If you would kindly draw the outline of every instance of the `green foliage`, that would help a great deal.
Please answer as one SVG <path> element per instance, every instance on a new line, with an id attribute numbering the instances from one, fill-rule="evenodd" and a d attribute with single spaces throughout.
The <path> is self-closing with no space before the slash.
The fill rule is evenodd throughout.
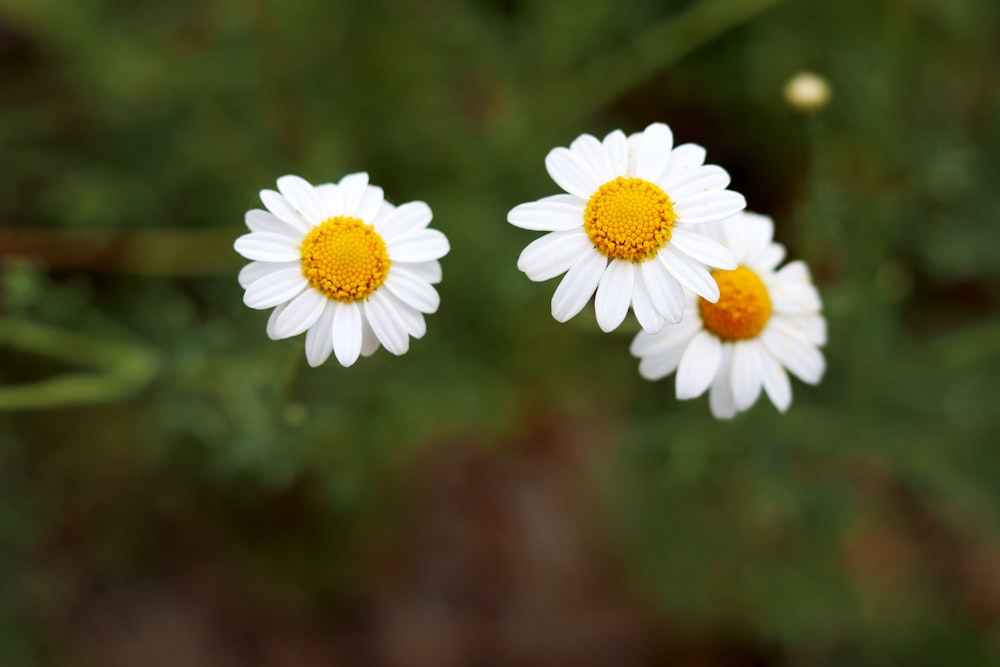
<path id="1" fill-rule="evenodd" d="M 977 585 L 997 593 L 997 559 L 969 568 L 968 553 L 1000 555 L 1000 454 L 996 449 L 995 379 L 1000 373 L 999 263 L 1000 93 L 988 64 L 999 58 L 1000 5 L 971 0 L 615 2 L 409 1 L 254 3 L 4 0 L 0 10 L 0 254 L 4 315 L 0 322 L 0 410 L 0 453 L 0 663 L 49 665 L 52 612 L 66 601 L 51 553 L 76 553 L 100 579 L 119 583 L 156 576 L 165 558 L 156 528 L 168 517 L 205 521 L 235 563 L 310 600 L 348 596 L 369 550 L 398 517 L 410 467 L 447 442 L 494 451 L 533 437 L 535 425 L 593 421 L 604 457 L 597 471 L 601 516 L 628 587 L 664 618 L 695 633 L 723 626 L 778 650 L 788 665 L 996 664 L 995 623 L 1000 606 L 976 606 Z M 556 192 L 543 167 L 544 154 L 583 132 L 635 131 L 656 120 L 670 123 L 679 141 L 701 142 L 755 209 L 775 217 L 777 239 L 812 266 L 830 326 L 827 376 L 818 388 L 795 383 L 792 410 L 780 416 L 765 400 L 731 423 L 714 422 L 705 400 L 677 403 L 671 380 L 651 384 L 639 378 L 627 349 L 633 328 L 602 335 L 586 313 L 565 326 L 551 320 L 548 302 L 556 282 L 534 285 L 515 269 L 516 257 L 533 236 L 504 222 L 512 205 Z M 266 314 L 245 309 L 235 277 L 241 261 L 230 248 L 258 191 L 286 172 L 323 182 L 366 169 L 393 201 L 427 200 L 453 248 L 443 262 L 442 307 L 403 358 L 381 353 L 348 369 L 306 367 L 301 338 L 275 343 L 264 335 Z M 806 118 L 789 113 L 780 96 L 784 81 L 803 68 L 825 75 L 835 91 L 829 108 Z M 304 493 L 310 519 L 301 531 L 268 543 L 258 541 L 254 521 L 290 488 Z M 4 250 L 13 229 L 53 233 L 46 251 L 25 262 Z M 100 252 L 81 264 L 60 233 L 101 232 Z M 121 244 L 117 233 L 177 231 L 181 253 L 155 243 Z"/>

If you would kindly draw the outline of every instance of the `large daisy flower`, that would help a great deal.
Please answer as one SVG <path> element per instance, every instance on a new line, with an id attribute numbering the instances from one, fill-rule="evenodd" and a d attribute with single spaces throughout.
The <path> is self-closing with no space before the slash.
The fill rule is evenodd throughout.
<path id="1" fill-rule="evenodd" d="M 734 256 L 719 243 L 702 233 L 701 225 L 731 217 L 745 207 L 744 196 L 726 189 L 731 179 L 722 167 L 704 164 L 705 149 L 692 143 L 674 147 L 670 127 L 658 122 L 629 137 L 615 129 L 601 141 L 588 134 L 581 135 L 567 148 L 554 148 L 544 160 L 549 176 L 567 193 L 516 206 L 508 215 L 508 222 L 523 229 L 550 232 L 527 246 L 521 254 L 517 266 L 533 281 L 544 281 L 565 273 L 552 298 L 552 316 L 562 323 L 579 313 L 596 292 L 595 308 L 598 325 L 607 333 L 622 323 L 631 305 L 639 324 L 648 332 L 657 332 L 665 322 L 678 322 L 684 313 L 684 286 L 711 302 L 719 300 L 719 290 L 707 267 L 735 268 Z"/>
<path id="2" fill-rule="evenodd" d="M 437 311 L 440 297 L 433 286 L 441 280 L 440 258 L 449 252 L 449 242 L 441 232 L 427 228 L 433 214 L 427 204 L 417 201 L 395 206 L 384 200 L 382 188 L 370 185 L 367 173 L 345 175 L 337 184 L 312 185 L 300 177 L 288 175 L 277 180 L 278 191 L 263 189 L 259 196 L 267 210 L 250 210 L 244 219 L 251 232 L 238 238 L 233 247 L 244 257 L 253 261 L 238 274 L 246 305 L 255 309 L 274 309 L 267 324 L 267 335 L 276 341 L 306 332 L 305 353 L 310 366 L 320 366 L 332 352 L 343 366 L 350 366 L 362 355 L 369 356 L 381 345 L 395 356 L 407 352 L 410 337 L 419 338 L 427 331 L 423 315 Z"/>
<path id="3" fill-rule="evenodd" d="M 631 353 L 640 359 L 639 372 L 643 377 L 654 381 L 676 371 L 676 394 L 678 399 L 696 398 L 710 388 L 710 407 L 714 417 L 726 419 L 753 406 L 763 389 L 780 412 L 787 411 L 793 397 L 787 371 L 811 385 L 819 382 L 825 370 L 825 359 L 818 348 L 826 343 L 826 322 L 821 313 L 822 303 L 804 262 L 792 261 L 779 270 L 775 269 L 785 256 L 785 247 L 772 242 L 773 224 L 769 217 L 744 212 L 723 223 L 704 227 L 705 231 L 734 252 L 739 266 L 732 270 L 717 270 L 712 273 L 720 288 L 720 298 L 714 303 L 689 292 L 686 301 L 686 311 L 682 322 L 665 326 L 658 334 L 638 333 L 631 345 Z"/>

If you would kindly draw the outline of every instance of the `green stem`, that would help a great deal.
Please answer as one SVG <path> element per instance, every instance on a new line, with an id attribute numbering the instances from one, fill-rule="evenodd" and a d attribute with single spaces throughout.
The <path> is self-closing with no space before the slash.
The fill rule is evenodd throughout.
<path id="1" fill-rule="evenodd" d="M 654 26 L 617 51 L 607 55 L 601 55 L 580 74 L 566 77 L 563 83 L 554 85 L 538 96 L 533 104 L 545 114 L 545 120 L 553 124 L 562 124 L 573 118 L 582 118 L 601 108 L 661 70 L 722 33 L 748 20 L 782 0 L 704 0 Z"/>
<path id="2" fill-rule="evenodd" d="M 149 382 L 155 373 L 157 361 L 154 355 L 147 349 L 118 341 L 102 341 L 23 320 L 10 318 L 0 318 L 0 344 L 76 364 L 91 367 L 95 373 L 70 373 L 43 380 L 9 386 L 0 386 L 0 411 L 38 409 L 64 406 L 113 402 L 134 394 Z"/>

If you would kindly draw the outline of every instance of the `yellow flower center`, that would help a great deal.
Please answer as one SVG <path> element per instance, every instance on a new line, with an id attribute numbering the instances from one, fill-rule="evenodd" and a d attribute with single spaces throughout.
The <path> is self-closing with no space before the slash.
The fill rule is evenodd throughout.
<path id="1" fill-rule="evenodd" d="M 731 341 L 754 338 L 760 334 L 771 315 L 771 301 L 766 287 L 756 272 L 744 266 L 740 266 L 734 270 L 718 270 L 711 272 L 720 289 L 720 297 L 717 303 L 711 303 L 702 298 L 699 302 L 699 309 L 705 328 L 723 340 Z"/>
<path id="2" fill-rule="evenodd" d="M 339 216 L 326 220 L 311 230 L 301 244 L 302 271 L 313 287 L 332 299 L 347 302 L 362 300 L 384 283 L 390 264 L 384 240 L 371 226 L 356 218 Z"/>
<path id="3" fill-rule="evenodd" d="M 677 217 L 670 198 L 660 187 L 642 179 L 631 177 L 619 177 L 602 185 L 589 199 L 584 213 L 584 228 L 597 250 L 607 257 L 639 262 L 654 257 L 658 251 L 671 237 L 671 232 Z"/>

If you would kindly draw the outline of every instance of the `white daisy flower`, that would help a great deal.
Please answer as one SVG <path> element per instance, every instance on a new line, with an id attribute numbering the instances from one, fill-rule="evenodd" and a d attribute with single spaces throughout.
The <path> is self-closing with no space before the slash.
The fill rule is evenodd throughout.
<path id="1" fill-rule="evenodd" d="M 551 232 L 529 244 L 519 256 L 518 267 L 533 281 L 544 281 L 565 273 L 552 298 L 552 315 L 557 321 L 565 322 L 581 311 L 596 291 L 595 306 L 597 320 L 603 332 L 613 331 L 624 319 L 630 306 L 644 331 L 658 332 L 665 322 L 678 322 L 684 313 L 683 285 L 713 303 L 719 298 L 719 290 L 707 266 L 730 269 L 737 265 L 728 249 L 701 232 L 702 224 L 726 219 L 745 208 L 744 196 L 726 189 L 731 179 L 722 167 L 704 164 L 705 149 L 692 143 L 674 147 L 670 127 L 658 122 L 627 138 L 621 130 L 614 130 L 601 141 L 584 133 L 567 148 L 554 148 L 544 160 L 550 177 L 567 193 L 516 206 L 508 215 L 508 222 L 522 229 Z"/>
<path id="2" fill-rule="evenodd" d="M 734 270 L 717 270 L 712 273 L 720 288 L 720 298 L 714 304 L 688 291 L 684 318 L 679 324 L 667 325 L 657 334 L 639 333 L 632 342 L 630 352 L 640 359 L 639 372 L 644 378 L 655 381 L 676 371 L 676 394 L 678 399 L 696 398 L 710 388 L 710 407 L 714 417 L 726 419 L 753 406 L 763 389 L 780 412 L 788 410 L 793 396 L 786 370 L 809 384 L 819 383 L 826 365 L 819 347 L 826 344 L 826 322 L 821 313 L 822 304 L 804 261 L 793 261 L 776 271 L 785 254 L 784 246 L 772 242 L 773 223 L 769 217 L 744 212 L 723 223 L 707 226 L 704 230 L 733 251 L 739 264 Z"/>
<path id="3" fill-rule="evenodd" d="M 351 366 L 360 355 L 369 356 L 381 345 L 396 356 L 407 352 L 410 337 L 421 338 L 427 330 L 423 315 L 437 311 L 439 296 L 433 285 L 441 281 L 440 259 L 449 251 L 448 239 L 439 231 L 427 228 L 433 215 L 425 202 L 414 201 L 396 207 L 384 200 L 382 188 L 370 185 L 367 173 L 353 173 L 342 178 L 339 183 L 314 186 L 300 177 L 290 175 L 277 179 L 278 191 L 262 190 L 259 197 L 268 211 L 255 209 L 246 213 L 245 221 L 251 232 L 238 238 L 233 246 L 242 256 L 253 261 L 241 270 L 238 281 L 245 290 L 244 303 L 254 309 L 274 308 L 267 325 L 267 335 L 276 341 L 306 332 L 305 350 L 308 363 L 314 367 L 324 363 L 332 351 L 343 366 Z"/>

